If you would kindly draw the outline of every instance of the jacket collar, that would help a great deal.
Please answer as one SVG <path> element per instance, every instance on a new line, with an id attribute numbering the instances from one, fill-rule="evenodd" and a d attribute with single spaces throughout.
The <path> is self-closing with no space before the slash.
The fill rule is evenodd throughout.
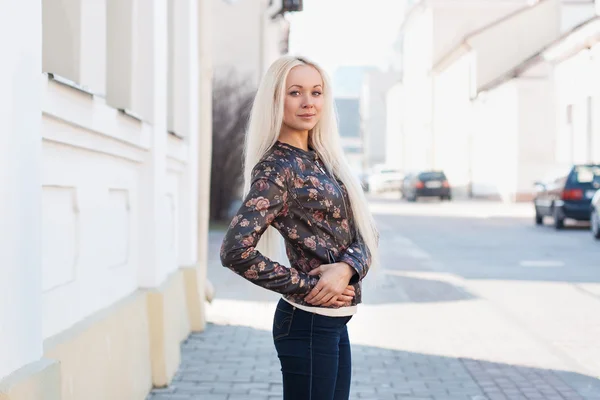
<path id="1" fill-rule="evenodd" d="M 317 152 L 309 148 L 308 152 L 304 150 L 278 140 L 275 145 L 277 148 L 285 150 L 294 154 L 302 158 L 312 161 L 316 161 L 318 158 Z"/>

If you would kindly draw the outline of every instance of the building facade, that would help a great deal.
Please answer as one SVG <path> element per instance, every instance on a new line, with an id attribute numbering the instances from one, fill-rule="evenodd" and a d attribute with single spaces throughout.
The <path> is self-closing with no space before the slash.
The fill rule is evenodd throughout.
<path id="1" fill-rule="evenodd" d="M 215 78 L 220 79 L 232 79 L 240 81 L 250 87 L 257 87 L 261 78 L 273 61 L 288 52 L 290 23 L 285 17 L 285 13 L 302 11 L 302 0 L 215 0 L 211 2 L 213 31 L 212 43 Z"/>
<path id="2" fill-rule="evenodd" d="M 522 156 L 528 152 L 518 148 L 526 144 L 519 139 L 521 131 L 525 134 L 527 124 L 532 127 L 537 123 L 532 118 L 548 113 L 548 101 L 530 98 L 537 88 L 541 89 L 548 84 L 539 80 L 529 82 L 529 89 L 518 90 L 518 96 L 513 99 L 515 107 L 506 110 L 495 118 L 488 114 L 478 115 L 483 109 L 473 107 L 472 99 L 499 76 L 503 76 L 515 66 L 528 59 L 560 35 L 561 2 L 555 0 L 547 0 L 517 10 L 479 30 L 466 36 L 462 43 L 444 55 L 439 63 L 434 66 L 433 75 L 435 103 L 434 108 L 434 127 L 436 166 L 445 170 L 451 181 L 456 194 L 501 198 L 505 200 L 515 200 L 521 193 L 517 180 L 528 178 L 535 168 L 547 168 L 552 156 L 552 151 L 544 158 L 530 159 L 528 166 Z M 516 111 L 519 106 L 524 106 L 529 101 L 538 101 L 538 111 L 527 115 Z M 531 26 L 539 27 L 534 31 L 530 31 Z M 547 134 L 549 126 L 544 126 L 544 130 Z M 485 120 L 494 121 L 486 124 Z"/>
<path id="3" fill-rule="evenodd" d="M 513 68 L 511 73 L 501 77 L 478 94 L 474 101 L 478 131 L 488 136 L 487 144 L 481 138 L 479 145 L 488 147 L 484 154 L 511 154 L 516 173 L 506 176 L 507 190 L 504 194 L 510 196 L 512 200 L 530 200 L 534 192 L 533 185 L 535 181 L 549 182 L 565 175 L 573 164 L 600 163 L 600 53 L 600 16 L 595 16 L 562 35 L 529 59 Z M 482 170 L 484 163 L 481 156 L 477 170 Z M 494 144 L 506 143 L 503 148 Z"/>
<path id="4" fill-rule="evenodd" d="M 544 71 L 532 72 L 529 80 L 493 96 L 486 94 L 487 89 L 517 73 L 515 67 L 527 62 L 544 48 L 594 15 L 594 1 L 544 0 L 535 3 L 514 1 L 501 2 L 443 1 L 421 1 L 409 14 L 403 30 L 403 84 L 405 88 L 403 139 L 407 149 L 407 166 L 416 169 L 443 169 L 447 174 L 457 196 L 485 196 L 512 201 L 529 198 L 534 178 L 555 165 L 553 141 L 541 140 L 541 148 L 532 147 L 544 137 L 555 137 L 556 125 L 544 117 L 554 111 L 553 82 L 545 78 L 548 74 Z M 544 79 L 535 79 L 535 73 L 541 73 Z"/>
<path id="5" fill-rule="evenodd" d="M 342 146 L 348 161 L 353 171 L 358 175 L 363 169 L 363 141 L 361 135 L 360 104 L 360 99 L 357 97 L 337 97 L 335 100 L 335 105 L 339 122 L 339 130 Z"/>
<path id="6" fill-rule="evenodd" d="M 387 93 L 399 79 L 399 73 L 395 71 L 373 71 L 366 74 L 363 84 L 360 100 L 360 108 L 361 124 L 363 128 L 362 135 L 364 146 L 364 164 L 366 169 L 370 169 L 377 165 L 387 164 L 387 124 L 388 120 L 387 115 Z"/>
<path id="7" fill-rule="evenodd" d="M 192 330 L 203 331 L 211 141 L 211 67 L 209 1 L 73 0 L 25 0 L 0 6 L 0 31 L 5 39 L 0 44 L 7 87 L 0 94 L 0 221 L 0 264 L 0 293 L 0 397 L 4 399 L 90 399 L 144 399 L 153 386 L 167 386 L 180 363 L 180 343 Z"/>
<path id="8" fill-rule="evenodd" d="M 460 0 L 456 1 L 432 0 L 422 0 L 412 5 L 408 11 L 400 33 L 402 70 L 402 76 L 405 93 L 403 106 L 404 122 L 403 141 L 408 149 L 404 163 L 408 171 L 435 168 L 436 162 L 434 128 L 435 87 L 431 71 L 444 55 L 462 41 L 465 36 L 511 13 L 527 4 L 527 0 L 518 0 L 502 2 Z"/>

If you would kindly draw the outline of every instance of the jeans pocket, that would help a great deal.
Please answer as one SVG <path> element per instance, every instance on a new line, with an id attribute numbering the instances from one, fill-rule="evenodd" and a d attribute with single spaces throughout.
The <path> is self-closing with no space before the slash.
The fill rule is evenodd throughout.
<path id="1" fill-rule="evenodd" d="M 275 340 L 283 338 L 289 335 L 291 329 L 295 308 L 292 308 L 290 312 L 280 310 L 279 307 L 276 310 L 274 317 L 272 333 L 273 333 L 273 339 Z"/>

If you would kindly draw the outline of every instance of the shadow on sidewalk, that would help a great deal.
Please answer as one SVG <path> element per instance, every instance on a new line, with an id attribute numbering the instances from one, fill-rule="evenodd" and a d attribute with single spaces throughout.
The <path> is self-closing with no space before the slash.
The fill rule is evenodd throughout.
<path id="1" fill-rule="evenodd" d="M 528 400 L 539 399 L 600 400 L 600 380 L 586 375 L 563 371 L 527 367 L 465 358 L 456 358 L 423 354 L 361 345 L 353 345 L 353 377 L 351 399 L 371 399 L 382 400 L 391 399 L 470 400 Z M 282 398 L 281 374 L 270 332 L 241 326 L 209 324 L 205 332 L 190 335 L 182 345 L 182 364 L 171 385 L 167 388 L 154 390 L 147 400 L 176 400 L 181 399 L 222 400 L 273 400 Z"/>
<path id="2" fill-rule="evenodd" d="M 385 274 L 385 278 L 379 280 L 379 283 L 373 284 L 367 280 L 363 285 L 363 300 L 364 304 L 377 305 L 399 303 L 423 303 L 464 301 L 478 298 L 464 288 L 452 284 L 448 282 L 432 279 L 426 279 L 404 276 L 395 276 L 390 274 L 391 271 Z"/>

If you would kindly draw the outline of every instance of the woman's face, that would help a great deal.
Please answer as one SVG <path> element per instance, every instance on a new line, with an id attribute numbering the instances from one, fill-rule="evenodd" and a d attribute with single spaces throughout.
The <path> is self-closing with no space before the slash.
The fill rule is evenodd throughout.
<path id="1" fill-rule="evenodd" d="M 320 119 L 323 102 L 323 81 L 321 75 L 314 67 L 307 65 L 301 65 L 291 69 L 287 77 L 286 84 L 286 93 L 284 103 L 284 115 L 283 122 L 284 128 L 294 131 L 307 131 L 312 129 Z"/>

